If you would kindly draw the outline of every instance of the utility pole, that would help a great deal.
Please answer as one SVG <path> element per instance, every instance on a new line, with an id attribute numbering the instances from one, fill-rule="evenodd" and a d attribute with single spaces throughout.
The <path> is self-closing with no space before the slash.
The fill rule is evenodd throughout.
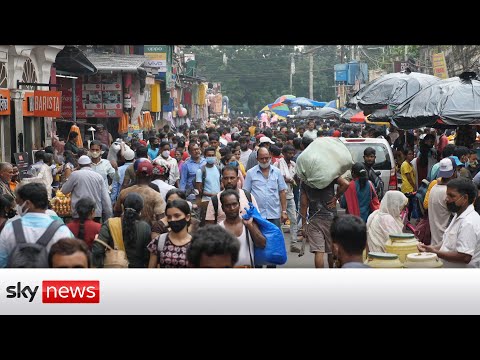
<path id="1" fill-rule="evenodd" d="M 351 48 L 351 60 L 355 60 L 354 53 L 354 45 L 352 45 Z"/>
<path id="2" fill-rule="evenodd" d="M 309 73 L 309 95 L 312 100 L 313 98 L 313 52 L 322 47 L 323 46 L 316 46 L 302 53 L 304 55 L 309 55 L 310 68 Z"/>
<path id="3" fill-rule="evenodd" d="M 295 71 L 294 55 L 295 54 L 291 53 L 291 59 L 290 76 L 290 94 L 293 94 L 293 89 L 292 91 L 293 85 L 293 75 Z"/>
<path id="4" fill-rule="evenodd" d="M 310 62 L 309 77 L 309 98 L 312 99 L 313 99 L 313 52 L 310 52 L 309 57 Z"/>
<path id="5" fill-rule="evenodd" d="M 408 59 L 408 54 L 407 56 L 408 52 L 408 45 L 405 45 L 404 56 L 404 60 L 407 61 Z"/>

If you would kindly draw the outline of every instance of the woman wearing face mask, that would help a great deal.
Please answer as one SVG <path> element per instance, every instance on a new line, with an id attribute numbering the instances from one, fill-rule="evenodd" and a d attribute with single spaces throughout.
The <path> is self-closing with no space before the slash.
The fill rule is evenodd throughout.
<path id="1" fill-rule="evenodd" d="M 7 194 L 3 194 L 5 195 L 0 195 L 0 232 L 2 231 L 8 219 L 12 218 L 16 215 L 14 198 Z"/>
<path id="2" fill-rule="evenodd" d="M 158 236 L 155 240 L 151 242 L 148 246 L 150 253 L 149 267 L 154 268 L 158 267 L 163 268 L 185 268 L 189 267 L 186 255 L 192 237 L 187 230 L 191 219 L 190 208 L 187 202 L 181 198 L 167 203 L 166 210 L 166 217 L 170 230 L 169 232 Z"/>

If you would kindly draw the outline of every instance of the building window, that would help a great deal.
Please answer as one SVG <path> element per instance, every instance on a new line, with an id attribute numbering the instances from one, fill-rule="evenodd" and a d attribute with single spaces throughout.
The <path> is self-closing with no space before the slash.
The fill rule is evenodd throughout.
<path id="1" fill-rule="evenodd" d="M 33 63 L 31 59 L 27 59 L 24 64 L 24 68 L 22 76 L 22 82 L 35 83 L 37 82 L 37 77 L 35 68 Z M 22 85 L 19 89 L 26 90 L 34 90 L 35 88 L 34 86 L 30 85 Z"/>
<path id="2" fill-rule="evenodd" d="M 7 88 L 7 64 L 3 62 L 0 62 L 0 88 Z"/>

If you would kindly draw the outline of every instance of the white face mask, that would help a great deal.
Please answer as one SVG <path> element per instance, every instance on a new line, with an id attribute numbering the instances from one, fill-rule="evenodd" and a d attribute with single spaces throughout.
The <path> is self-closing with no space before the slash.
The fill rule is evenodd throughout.
<path id="1" fill-rule="evenodd" d="M 90 150 L 89 155 L 90 157 L 95 159 L 98 158 L 102 155 L 102 152 L 94 151 L 93 152 L 91 151 Z"/>
<path id="2" fill-rule="evenodd" d="M 170 151 L 167 150 L 162 152 L 162 157 L 167 158 L 170 156 Z"/>
<path id="3" fill-rule="evenodd" d="M 16 207 L 16 211 L 18 215 L 23 216 L 27 213 L 28 213 L 29 210 L 27 205 L 25 201 L 21 206 L 17 204 Z"/>

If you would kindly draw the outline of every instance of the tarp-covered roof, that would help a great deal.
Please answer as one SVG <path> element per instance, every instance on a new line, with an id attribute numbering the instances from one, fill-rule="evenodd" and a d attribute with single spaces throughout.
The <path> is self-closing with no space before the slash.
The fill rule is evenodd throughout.
<path id="1" fill-rule="evenodd" d="M 117 71 L 132 72 L 136 72 L 138 68 L 143 66 L 144 62 L 148 59 L 145 55 L 135 55 L 109 54 L 101 54 L 93 53 L 86 56 L 95 66 L 99 71 Z"/>

